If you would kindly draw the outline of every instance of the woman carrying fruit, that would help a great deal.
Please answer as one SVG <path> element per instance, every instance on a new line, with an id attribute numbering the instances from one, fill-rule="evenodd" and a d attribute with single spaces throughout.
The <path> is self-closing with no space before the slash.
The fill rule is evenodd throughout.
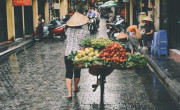
<path id="1" fill-rule="evenodd" d="M 88 31 L 87 28 L 88 27 L 84 24 L 87 24 L 89 20 L 87 17 L 77 12 L 75 12 L 72 17 L 68 20 L 67 25 L 68 27 L 66 33 L 67 37 L 67 41 L 65 53 L 65 59 L 66 75 L 66 85 L 68 92 L 68 98 L 67 96 L 68 101 L 71 101 L 72 99 L 72 82 L 73 72 L 74 74 L 74 92 L 77 92 L 79 89 L 78 84 L 80 80 L 80 69 L 75 69 L 73 63 L 74 62 L 70 59 L 68 59 L 68 55 L 72 52 L 74 52 L 74 53 L 78 50 L 80 50 L 80 43 L 81 39 L 84 39 Z"/>

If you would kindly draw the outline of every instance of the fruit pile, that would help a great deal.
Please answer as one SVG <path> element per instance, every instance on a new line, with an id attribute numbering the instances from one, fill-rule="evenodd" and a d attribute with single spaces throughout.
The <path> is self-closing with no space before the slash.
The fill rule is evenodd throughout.
<path id="1" fill-rule="evenodd" d="M 78 49 L 77 54 L 74 58 L 74 65 L 78 65 L 82 67 L 82 66 L 86 67 L 91 66 L 96 63 L 96 64 L 100 63 L 97 61 L 100 60 L 99 57 L 99 50 L 96 49 L 95 51 L 94 48 L 86 48 L 83 50 L 79 50 Z"/>
<path id="2" fill-rule="evenodd" d="M 114 42 L 106 38 L 101 38 L 97 39 L 88 39 L 83 41 L 85 45 L 89 44 L 88 48 L 84 48 L 86 49 L 76 51 L 76 53 L 71 52 L 71 53 L 68 57 L 68 59 L 73 60 L 74 66 L 77 68 L 84 68 L 98 66 L 96 67 L 108 66 L 108 67 L 110 66 L 117 69 L 133 67 L 145 67 L 147 63 L 147 61 L 145 57 L 139 53 L 131 54 L 130 54 L 123 48 L 123 44 L 120 43 L 122 42 Z"/>
<path id="3" fill-rule="evenodd" d="M 106 61 L 106 64 L 110 63 L 111 62 L 112 62 L 118 65 L 123 62 L 127 60 L 128 53 L 125 51 L 127 50 L 122 48 L 124 47 L 117 42 L 112 43 L 114 44 L 108 45 L 107 44 L 107 48 L 103 49 L 99 56 L 99 58 Z"/>
<path id="4" fill-rule="evenodd" d="M 105 46 L 109 45 L 113 43 L 113 41 L 108 39 L 109 38 L 105 38 L 101 37 L 103 38 L 93 39 L 91 41 L 92 47 L 98 48 L 107 47 Z"/>

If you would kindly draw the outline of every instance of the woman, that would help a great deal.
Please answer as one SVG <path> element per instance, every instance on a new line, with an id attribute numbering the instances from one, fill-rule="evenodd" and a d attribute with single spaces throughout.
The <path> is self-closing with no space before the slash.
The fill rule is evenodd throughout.
<path id="1" fill-rule="evenodd" d="M 136 25 L 132 25 L 134 26 L 129 26 L 127 29 L 128 32 L 130 36 L 135 38 L 137 40 L 138 44 L 138 48 L 139 50 L 141 45 L 142 47 L 142 38 L 140 33 L 139 30 Z"/>
<path id="2" fill-rule="evenodd" d="M 147 45 L 148 46 L 147 44 L 149 40 L 151 42 L 153 39 L 153 35 L 155 28 L 154 30 L 154 26 L 152 22 L 153 20 L 148 16 L 144 18 L 143 17 L 143 22 L 147 23 L 143 26 L 143 27 L 141 31 L 144 31 L 144 34 L 142 36 L 143 42 L 144 40 L 144 45 L 143 50 L 147 50 L 148 49 Z"/>
<path id="3" fill-rule="evenodd" d="M 68 20 L 67 24 L 68 28 L 66 32 L 67 38 L 67 44 L 65 54 L 65 58 L 66 74 L 66 85 L 68 92 L 68 98 L 67 96 L 68 101 L 71 101 L 72 99 L 72 82 L 73 72 L 74 74 L 74 92 L 77 92 L 79 90 L 78 85 L 78 84 L 80 80 L 80 69 L 75 69 L 73 65 L 73 61 L 71 60 L 69 60 L 67 56 L 73 51 L 74 53 L 78 50 L 80 50 L 80 43 L 81 39 L 85 38 L 87 31 L 88 33 L 87 26 L 82 26 L 88 23 L 89 19 L 85 16 L 77 12 L 75 12 L 72 17 Z"/>
<path id="4" fill-rule="evenodd" d="M 128 40 L 128 35 L 123 32 L 119 32 L 121 33 L 116 37 L 116 40 L 120 40 L 119 39 L 121 40 L 119 41 L 123 43 L 126 50 L 133 54 L 134 51 L 133 50 L 132 44 L 131 43 L 129 39 Z"/>

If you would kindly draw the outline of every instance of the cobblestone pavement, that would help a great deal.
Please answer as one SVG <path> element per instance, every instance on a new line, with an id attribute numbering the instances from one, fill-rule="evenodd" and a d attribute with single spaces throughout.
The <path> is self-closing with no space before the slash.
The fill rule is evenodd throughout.
<path id="1" fill-rule="evenodd" d="M 153 74 L 151 69 L 147 68 L 143 69 L 121 70 L 115 70 L 106 78 L 104 98 L 103 102 L 100 101 L 100 86 L 94 93 L 91 85 L 96 83 L 96 77 L 88 73 L 88 69 L 82 69 L 80 84 L 81 86 L 80 90 L 77 94 L 73 93 L 73 101 L 68 103 L 66 99 L 67 95 L 67 92 L 65 84 L 65 71 L 64 58 L 65 42 L 62 42 L 56 39 L 46 39 L 42 42 L 37 43 L 33 46 L 25 49 L 20 52 L 15 53 L 8 58 L 0 62 L 0 109 L 3 110 L 15 109 L 22 110 L 104 110 L 146 110 L 179 110 L 176 106 L 174 101 L 171 99 L 166 91 Z M 99 34 L 104 31 L 100 30 Z M 101 27 L 103 25 L 102 19 Z"/>

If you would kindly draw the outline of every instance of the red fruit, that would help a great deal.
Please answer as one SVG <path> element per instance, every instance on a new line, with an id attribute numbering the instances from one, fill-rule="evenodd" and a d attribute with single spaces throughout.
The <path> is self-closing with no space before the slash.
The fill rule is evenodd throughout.
<path id="1" fill-rule="evenodd" d="M 104 57 L 101 59 L 105 60 L 107 58 Z"/>
<path id="2" fill-rule="evenodd" d="M 121 61 L 119 60 L 121 59 L 117 58 L 117 62 Z"/>

